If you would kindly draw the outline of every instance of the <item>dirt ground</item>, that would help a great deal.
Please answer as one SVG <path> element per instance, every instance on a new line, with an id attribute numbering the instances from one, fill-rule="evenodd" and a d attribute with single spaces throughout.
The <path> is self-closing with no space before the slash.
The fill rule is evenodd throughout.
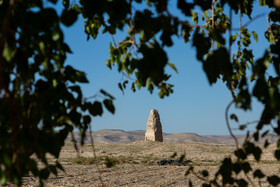
<path id="1" fill-rule="evenodd" d="M 135 186 L 188 186 L 189 180 L 192 180 L 194 186 L 200 186 L 204 182 L 193 175 L 184 176 L 190 165 L 195 166 L 195 171 L 199 172 L 205 169 L 209 170 L 210 176 L 214 176 L 222 159 L 228 156 L 232 156 L 235 147 L 231 146 L 217 145 L 213 145 L 198 143 L 189 143 L 179 144 L 155 142 L 148 142 L 140 141 L 129 144 L 103 144 L 95 145 L 95 151 L 98 159 L 93 159 L 93 154 L 91 145 L 85 145 L 79 148 L 79 155 L 71 143 L 66 143 L 62 151 L 59 159 L 66 172 L 59 171 L 58 176 L 51 175 L 49 179 L 45 181 L 45 186 Z M 270 175 L 275 174 L 280 175 L 280 163 L 274 159 L 273 152 L 273 144 L 264 153 L 259 163 L 252 161 L 253 169 L 261 168 L 264 173 Z M 191 161 L 189 165 L 185 166 L 165 165 L 161 166 L 157 164 L 157 161 L 169 159 L 176 151 L 177 157 L 171 159 L 178 159 L 181 155 L 185 154 L 185 160 Z M 39 186 L 38 180 L 30 176 L 23 178 L 23 186 Z M 116 162 L 116 166 L 110 168 L 106 168 L 105 161 L 107 157 Z M 250 172 L 249 177 L 251 176 L 253 183 L 258 184 L 258 181 L 254 180 Z M 264 183 L 261 181 L 262 186 L 269 186 Z M 51 162 L 56 160 L 50 158 Z"/>

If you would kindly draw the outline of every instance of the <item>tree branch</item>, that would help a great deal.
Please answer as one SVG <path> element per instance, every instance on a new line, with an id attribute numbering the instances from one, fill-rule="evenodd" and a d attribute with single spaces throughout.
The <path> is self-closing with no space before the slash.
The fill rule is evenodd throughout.
<path id="1" fill-rule="evenodd" d="M 215 19 L 214 21 L 215 15 L 214 16 L 215 11 L 214 13 L 215 9 L 214 8 L 215 0 L 213 0 L 212 3 L 212 31 L 214 34 Z M 212 37 L 211 48 L 212 54 L 214 50 L 214 40 Z"/>
<path id="2" fill-rule="evenodd" d="M 272 36 L 274 44 L 276 42 L 275 39 L 275 38 L 272 31 L 271 27 L 270 20 L 269 16 L 272 11 L 272 10 L 271 8 L 270 12 L 267 17 L 268 27 L 269 25 L 268 30 L 268 31 Z"/>
<path id="3" fill-rule="evenodd" d="M 227 107 L 225 113 L 225 115 L 227 127 L 232 138 L 234 139 L 237 150 L 239 148 L 238 141 L 234 134 L 232 132 L 229 122 L 228 117 L 228 113 L 229 109 L 231 106 L 235 101 L 236 100 L 232 100 Z"/>
<path id="4" fill-rule="evenodd" d="M 6 15 L 3 22 L 2 31 L 2 35 L 0 41 L 0 52 L 1 56 L 0 61 L 0 73 L 3 69 L 3 63 L 2 58 L 3 58 L 2 56 L 5 44 L 7 39 L 7 35 L 10 28 L 10 23 L 12 12 L 14 8 L 15 4 L 15 0 L 10 0 L 9 7 L 6 13 Z"/>
<path id="5" fill-rule="evenodd" d="M 260 13 L 262 14 L 259 14 L 256 16 L 252 18 L 252 19 L 247 22 L 242 26 L 240 27 L 248 27 L 251 23 L 265 15 L 265 13 Z M 233 31 L 237 31 L 241 29 L 239 28 L 232 28 Z"/>

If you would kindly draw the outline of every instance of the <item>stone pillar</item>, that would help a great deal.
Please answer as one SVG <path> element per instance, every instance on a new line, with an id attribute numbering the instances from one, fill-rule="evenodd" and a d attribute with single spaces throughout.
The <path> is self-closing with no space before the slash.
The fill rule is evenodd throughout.
<path id="1" fill-rule="evenodd" d="M 147 123 L 146 131 L 145 136 L 145 141 L 156 141 L 163 142 L 162 130 L 162 126 L 160 121 L 160 117 L 158 111 L 154 109 L 152 109 L 149 116 Z"/>

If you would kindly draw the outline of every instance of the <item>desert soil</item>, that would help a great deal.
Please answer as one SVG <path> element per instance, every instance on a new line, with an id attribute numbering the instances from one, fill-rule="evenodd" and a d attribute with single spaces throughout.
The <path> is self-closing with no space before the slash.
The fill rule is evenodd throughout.
<path id="1" fill-rule="evenodd" d="M 195 171 L 199 172 L 205 169 L 210 172 L 210 178 L 214 175 L 217 170 L 220 163 L 225 157 L 230 156 L 233 158 L 233 151 L 236 147 L 221 145 L 214 145 L 198 143 L 186 143 L 182 144 L 138 141 L 130 144 L 101 144 L 95 145 L 95 150 L 97 157 L 97 161 L 93 159 L 93 154 L 91 145 L 85 145 L 79 148 L 79 153 L 74 149 L 72 143 L 67 143 L 63 148 L 59 159 L 66 172 L 59 171 L 57 176 L 52 175 L 45 182 L 45 186 L 134 186 L 188 186 L 189 180 L 192 180 L 194 186 L 200 186 L 203 182 L 192 174 L 187 176 L 185 174 L 189 167 L 189 165 L 185 166 L 166 165 L 162 166 L 157 165 L 157 161 L 169 159 L 176 151 L 177 155 L 174 159 L 178 158 L 185 153 L 185 159 L 192 162 L 189 164 L 195 166 Z M 261 168 L 263 172 L 269 175 L 275 174 L 280 175 L 279 169 L 280 163 L 275 160 L 273 156 L 273 149 L 275 146 L 271 145 L 262 156 L 262 161 L 258 163 L 252 161 L 253 169 Z M 31 176 L 31 175 L 23 178 L 23 186 L 39 186 L 39 181 Z M 116 160 L 118 162 L 115 167 L 107 168 L 104 161 L 106 157 Z M 257 181 L 252 177 L 252 173 L 248 174 L 256 185 Z M 51 162 L 56 160 L 50 157 Z M 262 182 L 262 186 L 268 186 Z M 101 176 L 102 182 L 100 181 Z"/>

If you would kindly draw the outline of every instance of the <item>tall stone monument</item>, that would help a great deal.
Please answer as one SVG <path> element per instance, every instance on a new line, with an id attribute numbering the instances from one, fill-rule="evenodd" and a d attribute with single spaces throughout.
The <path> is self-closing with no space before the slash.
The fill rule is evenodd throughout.
<path id="1" fill-rule="evenodd" d="M 160 117 L 158 111 L 154 109 L 152 109 L 149 116 L 147 123 L 146 131 L 145 136 L 145 141 L 156 141 L 163 142 L 162 130 L 162 126 L 160 121 Z"/>

